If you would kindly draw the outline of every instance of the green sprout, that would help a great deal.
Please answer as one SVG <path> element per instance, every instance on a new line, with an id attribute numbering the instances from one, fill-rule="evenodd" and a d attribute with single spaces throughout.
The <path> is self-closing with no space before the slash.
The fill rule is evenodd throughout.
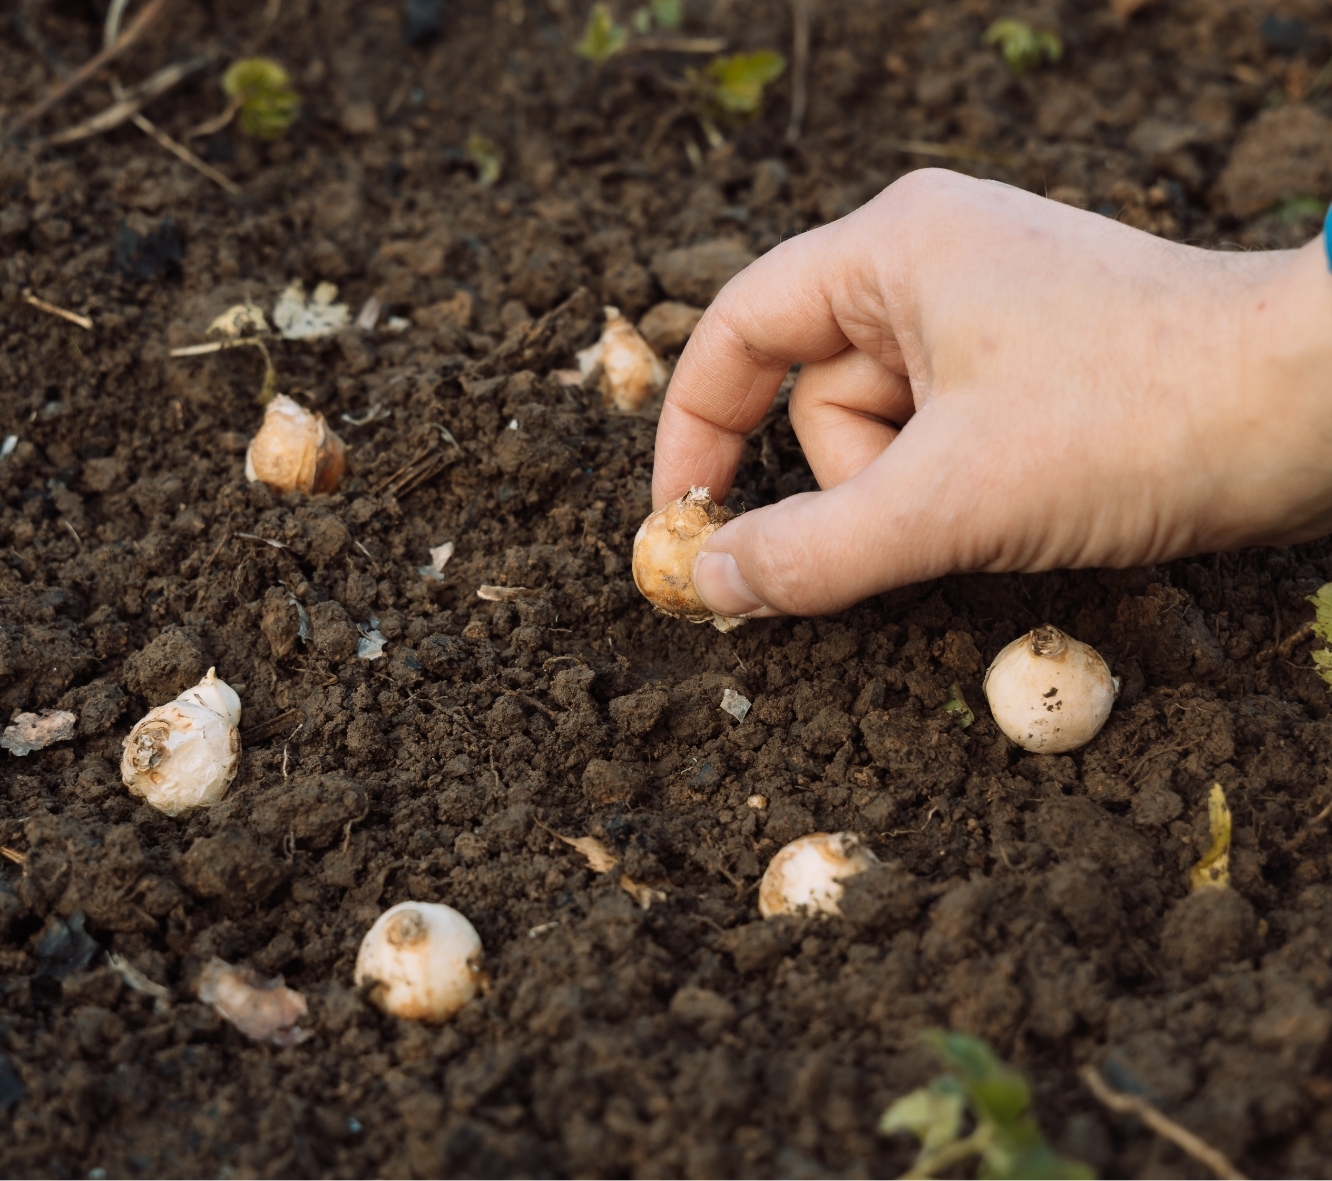
<path id="1" fill-rule="evenodd" d="M 1056 63 L 1063 55 L 1063 44 L 1057 33 L 1034 29 L 1025 22 L 1014 18 L 1000 18 L 990 25 L 983 37 L 985 45 L 997 45 L 1008 68 L 1014 75 L 1021 75 L 1039 67 L 1044 62 Z"/>
<path id="2" fill-rule="evenodd" d="M 624 47 L 628 37 L 628 30 L 616 23 L 606 3 L 595 3 L 590 11 L 582 40 L 574 47 L 578 54 L 599 66 Z"/>
<path id="3" fill-rule="evenodd" d="M 637 35 L 646 35 L 655 27 L 668 31 L 678 30 L 683 21 L 683 0 L 651 0 L 648 5 L 636 9 L 631 18 L 631 25 Z"/>
<path id="4" fill-rule="evenodd" d="M 736 124 L 746 122 L 761 110 L 765 86 L 782 75 L 786 67 L 786 61 L 782 54 L 769 50 L 715 57 L 701 72 L 692 69 L 685 71 L 694 97 L 694 106 L 710 142 L 715 144 L 722 141 L 714 125 L 714 120 L 723 120 Z"/>
<path id="5" fill-rule="evenodd" d="M 1332 643 L 1332 583 L 1321 586 L 1316 593 L 1307 599 L 1315 606 L 1315 619 L 1310 626 L 1311 633 L 1326 642 Z M 1332 649 L 1319 649 L 1312 652 L 1312 658 L 1321 678 L 1332 687 Z"/>
<path id="6" fill-rule="evenodd" d="M 483 187 L 491 187 L 500 179 L 503 163 L 503 156 L 495 143 L 488 138 L 474 132 L 467 141 L 466 150 L 468 160 L 477 168 L 477 181 Z"/>
<path id="7" fill-rule="evenodd" d="M 287 72 L 277 63 L 267 58 L 253 57 L 234 62 L 222 78 L 222 88 L 231 99 L 238 112 L 240 126 L 246 133 L 261 139 L 276 139 L 283 135 L 295 120 L 300 110 L 301 100 Z"/>
<path id="8" fill-rule="evenodd" d="M 943 711 L 953 716 L 962 729 L 968 728 L 975 720 L 975 716 L 965 699 L 959 684 L 953 683 L 950 687 L 947 699 L 942 706 Z"/>
<path id="9" fill-rule="evenodd" d="M 986 1178 L 1090 1178 L 1094 1175 L 1085 1164 L 1058 1156 L 1045 1141 L 1030 1111 L 1031 1089 L 1021 1072 L 999 1061 L 985 1041 L 962 1034 L 933 1029 L 923 1035 L 947 1073 L 893 1103 L 882 1115 L 877 1129 L 885 1136 L 909 1131 L 922 1143 L 919 1154 L 904 1178 L 934 1177 L 973 1157 L 979 1158 L 978 1176 Z M 973 1127 L 965 1136 L 963 1131 L 968 1116 Z"/>

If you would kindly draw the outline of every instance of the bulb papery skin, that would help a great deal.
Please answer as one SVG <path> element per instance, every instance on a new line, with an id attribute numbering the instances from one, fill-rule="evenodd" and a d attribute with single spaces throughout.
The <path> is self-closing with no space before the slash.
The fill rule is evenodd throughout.
<path id="1" fill-rule="evenodd" d="M 447 905 L 409 901 L 397 904 L 383 913 L 364 937 L 357 958 L 354 975 L 355 985 L 373 984 L 368 997 L 382 1011 L 395 1017 L 441 1024 L 452 1017 L 477 994 L 482 980 L 482 944 L 474 927 L 462 914 Z"/>
<path id="2" fill-rule="evenodd" d="M 606 320 L 601 336 L 595 344 L 577 354 L 579 369 L 584 378 L 590 376 L 599 364 L 603 368 L 599 386 L 606 404 L 620 411 L 630 413 L 640 409 L 665 387 L 668 377 L 667 368 L 655 351 L 618 309 L 609 306 L 604 309 Z"/>
<path id="3" fill-rule="evenodd" d="M 1009 644 L 998 654 L 986 673 L 983 687 L 993 715 L 1002 732 L 1025 750 L 1054 755 L 1080 748 L 1093 739 L 1110 715 L 1119 687 L 1104 659 L 1095 649 L 1046 624 Z"/>
<path id="4" fill-rule="evenodd" d="M 132 793 L 172 818 L 192 807 L 215 805 L 222 800 L 237 772 L 241 747 L 239 732 L 241 706 L 237 694 L 210 669 L 203 680 L 166 704 L 154 708 L 137 723 L 124 741 L 121 768 L 122 780 Z"/>
<path id="5" fill-rule="evenodd" d="M 813 913 L 840 915 L 839 903 L 843 893 L 842 880 L 860 873 L 878 864 L 878 859 L 854 832 L 814 833 L 798 839 L 779 850 L 767 867 L 760 885 L 758 907 L 764 919 L 786 914 Z"/>
<path id="6" fill-rule="evenodd" d="M 632 566 L 635 582 L 641 593 L 662 613 L 700 623 L 710 622 L 721 631 L 728 631 L 744 621 L 743 617 L 719 616 L 710 611 L 696 593 L 692 577 L 694 564 L 706 540 L 719 528 L 735 516 L 731 511 L 713 501 L 708 488 L 694 487 L 686 494 L 651 514 L 641 525 L 634 542 Z"/>
<path id="7" fill-rule="evenodd" d="M 268 403 L 263 424 L 247 449 L 245 473 L 250 482 L 261 481 L 276 493 L 299 491 L 306 494 L 330 493 L 336 490 L 346 470 L 346 446 L 336 433 L 329 428 L 322 414 L 313 414 L 285 395 L 278 394 Z"/>

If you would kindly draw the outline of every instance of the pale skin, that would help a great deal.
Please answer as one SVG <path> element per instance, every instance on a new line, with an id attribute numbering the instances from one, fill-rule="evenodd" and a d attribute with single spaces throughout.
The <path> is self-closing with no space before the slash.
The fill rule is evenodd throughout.
<path id="1" fill-rule="evenodd" d="M 777 246 L 726 285 L 697 326 L 669 386 L 657 434 L 653 495 L 658 507 L 694 485 L 707 485 L 719 501 L 730 490 L 747 432 L 759 425 L 791 364 L 803 365 L 790 399 L 790 418 L 821 490 L 747 512 L 712 535 L 694 566 L 695 587 L 710 609 L 724 615 L 824 614 L 890 588 L 956 572 L 1135 566 L 1248 545 L 1293 543 L 1332 533 L 1332 285 L 1321 237 L 1300 250 L 1253 253 L 1210 251 L 1180 245 L 1010 187 L 935 169 L 905 176 L 856 213 Z"/>

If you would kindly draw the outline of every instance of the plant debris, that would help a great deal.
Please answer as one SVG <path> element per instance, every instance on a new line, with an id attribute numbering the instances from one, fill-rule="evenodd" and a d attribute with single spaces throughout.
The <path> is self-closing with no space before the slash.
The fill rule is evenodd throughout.
<path id="1" fill-rule="evenodd" d="M 286 987 L 282 975 L 267 979 L 249 967 L 236 967 L 215 956 L 202 968 L 196 993 L 203 1003 L 211 1005 L 217 1014 L 250 1038 L 280 1046 L 298 1045 L 312 1036 L 311 1031 L 298 1026 L 297 1022 L 308 1013 L 308 1006 L 303 994 Z"/>
<path id="2" fill-rule="evenodd" d="M 25 756 L 33 751 L 43 749 L 57 742 L 72 740 L 75 735 L 77 716 L 67 710 L 44 709 L 37 713 L 16 713 L 0 737 L 0 746 L 17 756 Z"/>
<path id="3" fill-rule="evenodd" d="M 346 304 L 335 303 L 338 292 L 337 285 L 327 282 L 319 282 L 308 299 L 301 280 L 294 280 L 281 293 L 272 311 L 273 323 L 280 335 L 289 340 L 319 340 L 332 336 L 349 324 L 350 312 Z"/>

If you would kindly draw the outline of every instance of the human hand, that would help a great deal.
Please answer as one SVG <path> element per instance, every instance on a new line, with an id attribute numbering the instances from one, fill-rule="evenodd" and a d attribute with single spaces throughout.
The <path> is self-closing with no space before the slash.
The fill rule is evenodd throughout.
<path id="1" fill-rule="evenodd" d="M 666 396 L 657 436 L 653 491 L 657 507 L 697 484 L 723 499 L 732 482 L 746 435 L 762 420 L 791 363 L 804 363 L 789 400 L 791 420 L 821 490 L 746 512 L 711 536 L 694 566 L 695 589 L 719 615 L 819 614 L 834 611 L 886 589 L 950 573 L 1150 564 L 1197 552 L 1307 540 L 1332 530 L 1332 280 L 1318 240 L 1299 251 L 1239 254 L 1189 248 L 1009 187 L 937 169 L 906 176 L 857 212 L 778 246 L 731 281 L 705 313 L 681 358 Z"/>

